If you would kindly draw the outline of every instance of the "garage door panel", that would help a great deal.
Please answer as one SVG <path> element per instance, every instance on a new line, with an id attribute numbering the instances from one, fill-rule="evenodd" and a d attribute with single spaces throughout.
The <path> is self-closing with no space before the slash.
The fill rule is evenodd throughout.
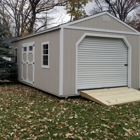
<path id="1" fill-rule="evenodd" d="M 108 50 L 108 49 L 113 50 L 119 50 L 119 47 L 117 47 L 124 44 L 120 44 L 116 42 L 118 44 L 110 44 L 101 43 L 97 44 L 93 43 L 94 44 L 89 43 L 88 45 L 88 49 L 87 50 L 89 50 L 91 48 L 95 50 L 105 50 L 105 48 Z M 86 46 L 88 41 L 84 42 L 86 43 L 81 43 L 80 45 Z M 98 45 L 104 45 L 104 44 L 107 46 L 105 47 L 103 47 L 103 48 Z M 93 44 L 95 47 L 98 46 L 98 48 L 92 48 Z M 84 48 L 82 49 L 85 50 L 87 49 L 83 47 L 80 48 Z M 124 50 L 122 47 L 121 50 Z M 114 45 L 113 47 L 111 46 Z"/>
<path id="2" fill-rule="evenodd" d="M 121 75 L 120 74 L 116 74 L 116 76 L 114 76 L 113 74 L 106 74 L 106 75 L 96 74 L 96 75 L 83 75 L 81 76 L 79 74 L 80 78 L 79 78 L 79 82 L 80 82 L 80 80 L 82 80 L 83 79 L 84 81 L 87 81 L 91 79 L 92 82 L 92 78 L 94 78 L 94 80 L 102 79 L 102 80 L 108 80 L 103 78 L 107 78 L 110 77 L 110 80 L 112 79 L 114 79 L 114 82 L 115 82 L 115 79 L 120 79 L 123 76 L 123 74 Z M 124 78 L 120 80 L 121 81 L 121 80 L 126 80 L 127 78 Z M 88 79 L 87 76 L 91 76 Z M 84 78 L 87 78 L 86 80 L 84 80 Z M 111 76 L 113 76 L 111 77 Z M 110 82 L 110 81 L 109 81 Z"/>
<path id="3" fill-rule="evenodd" d="M 81 71 L 80 69 L 78 75 L 80 72 L 84 73 L 84 70 L 86 74 L 87 72 L 88 71 L 92 71 L 93 73 L 94 70 L 98 70 L 98 72 L 101 71 L 108 72 L 108 71 L 113 71 L 114 74 L 114 71 L 117 72 L 118 72 L 119 69 L 121 69 L 121 74 L 123 70 L 126 72 L 127 68 L 121 68 L 123 67 L 118 68 L 120 67 L 116 67 L 120 65 L 115 66 L 115 67 L 112 66 L 114 65 L 109 65 L 108 67 L 104 65 L 102 66 L 90 67 L 89 66 L 87 70 L 87 68 L 88 64 L 87 67 L 85 64 L 85 69 L 84 67 Z M 106 67 L 104 69 L 100 69 L 104 66 Z M 113 67 L 111 70 L 110 69 L 110 67 Z M 106 71 L 104 70 L 109 70 L 107 71 Z M 79 66 L 79 68 L 80 68 L 80 67 Z M 82 68 L 82 67 L 81 66 L 81 68 Z M 115 70 L 116 70 L 117 71 L 115 71 Z"/>
<path id="4" fill-rule="evenodd" d="M 77 77 L 78 81 L 77 80 L 78 89 L 96 88 L 107 87 L 126 86 L 127 86 L 128 78 L 128 67 L 124 65 L 128 63 L 127 57 L 128 59 L 128 51 L 126 46 L 122 40 L 121 39 L 101 38 L 86 37 L 79 45 L 78 48 L 78 64 L 77 62 L 78 68 L 78 73 Z"/>
<path id="5" fill-rule="evenodd" d="M 79 89 L 90 89 L 97 88 L 110 87 L 117 87 L 121 86 L 119 87 L 126 86 L 125 84 L 124 86 L 124 82 L 126 81 L 122 81 L 118 80 L 118 82 L 117 79 L 115 83 L 112 79 L 112 81 L 108 82 L 104 81 L 102 81 L 102 84 L 100 81 L 95 83 L 96 84 L 86 82 L 88 83 L 84 84 L 86 83 L 79 83 L 81 84 L 77 86 L 79 86 Z M 117 81 L 118 83 L 116 85 L 116 83 Z M 105 82 L 107 83 L 104 83 Z"/>
<path id="6" fill-rule="evenodd" d="M 123 76 L 125 73 L 125 72 L 120 73 L 116 73 L 115 76 L 113 72 L 112 73 L 110 72 L 107 73 L 107 72 L 103 74 L 102 75 L 103 72 L 102 71 L 94 74 L 91 73 L 87 74 L 80 73 L 82 74 L 79 74 L 77 75 L 81 77 L 79 79 L 83 77 L 87 78 L 85 77 L 87 76 L 91 76 L 88 78 L 97 77 L 109 77 L 110 75 L 110 80 L 112 78 L 119 77 Z M 112 76 L 113 77 L 111 77 L 111 76 Z M 125 78 L 124 77 L 124 79 L 125 79 Z M 127 79 L 127 78 L 126 77 L 126 79 Z"/>

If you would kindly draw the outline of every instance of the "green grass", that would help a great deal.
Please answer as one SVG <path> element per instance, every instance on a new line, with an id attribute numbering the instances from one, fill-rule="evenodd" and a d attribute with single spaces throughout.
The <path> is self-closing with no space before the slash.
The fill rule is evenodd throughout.
<path id="1" fill-rule="evenodd" d="M 56 97 L 52 96 L 48 94 L 24 85 L 16 84 L 11 85 L 1 85 L 0 88 L 0 140 L 62 140 L 68 139 L 87 140 L 134 140 L 140 140 L 140 102 L 114 106 L 109 107 L 100 105 L 93 102 L 80 97 L 76 98 L 60 99 Z"/>

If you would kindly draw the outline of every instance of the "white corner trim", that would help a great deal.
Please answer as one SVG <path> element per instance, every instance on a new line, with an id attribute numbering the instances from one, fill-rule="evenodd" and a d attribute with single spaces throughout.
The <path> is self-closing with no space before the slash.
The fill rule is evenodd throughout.
<path id="1" fill-rule="evenodd" d="M 91 33 L 85 33 L 78 41 L 76 44 L 76 61 L 75 65 L 76 63 L 75 68 L 75 76 L 76 74 L 75 79 L 75 94 L 78 94 L 77 89 L 78 91 L 77 86 L 77 74 L 78 66 L 77 68 L 78 59 L 78 55 L 77 57 L 78 51 L 78 47 L 82 40 L 87 36 L 97 37 L 112 38 L 118 38 L 122 39 L 128 48 L 128 87 L 132 88 L 131 87 L 131 54 L 132 52 L 131 48 L 132 48 L 130 44 L 126 38 L 125 36 L 121 36 L 111 35 L 95 34 Z"/>
<path id="2" fill-rule="evenodd" d="M 110 33 L 123 34 L 137 35 L 140 35 L 139 33 L 130 32 L 124 31 L 110 30 L 103 29 L 95 28 L 82 27 L 72 26 L 63 27 L 66 29 L 71 29 L 78 30 L 91 31 L 103 32 Z"/>
<path id="3" fill-rule="evenodd" d="M 62 96 L 63 94 L 63 51 L 64 43 L 63 45 L 64 38 L 64 34 L 63 30 L 64 32 L 63 26 L 60 31 L 60 42 L 59 55 L 59 96 Z"/>
<path id="4" fill-rule="evenodd" d="M 137 30 L 128 25 L 114 16 L 107 12 L 104 12 L 91 16 L 81 19 L 71 22 L 65 24 L 60 26 L 61 27 L 66 27 L 80 22 L 88 20 L 94 18 L 101 16 L 106 14 L 111 17 L 117 21 L 130 29 L 136 33 L 140 34 Z"/>
<path id="5" fill-rule="evenodd" d="M 50 46 L 49 42 L 42 42 L 41 45 L 41 68 L 49 68 L 50 58 L 49 60 L 50 56 Z M 44 44 L 48 44 L 48 65 L 43 65 L 43 45 L 46 45 Z"/>

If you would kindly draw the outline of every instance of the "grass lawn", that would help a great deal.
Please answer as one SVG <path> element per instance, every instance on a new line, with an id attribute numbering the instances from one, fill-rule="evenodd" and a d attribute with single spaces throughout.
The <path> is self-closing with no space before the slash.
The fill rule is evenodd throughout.
<path id="1" fill-rule="evenodd" d="M 110 107 L 102 106 L 93 102 L 80 97 L 75 98 L 61 99 L 35 89 L 29 87 L 24 85 L 17 84 L 9 85 L 0 85 L 0 140 L 63 140 L 67 139 L 88 140 L 140 140 L 140 103 L 132 103 L 121 105 L 114 106 Z"/>

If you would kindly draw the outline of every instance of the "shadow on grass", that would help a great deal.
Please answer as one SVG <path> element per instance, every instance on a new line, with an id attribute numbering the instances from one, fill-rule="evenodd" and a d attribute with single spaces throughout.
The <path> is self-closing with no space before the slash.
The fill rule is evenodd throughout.
<path id="1" fill-rule="evenodd" d="M 19 84 L 19 82 L 17 81 L 12 81 L 4 80 L 0 80 L 0 86 L 3 85 L 12 85 Z"/>
<path id="2" fill-rule="evenodd" d="M 79 99 L 77 100 L 88 101 L 86 102 L 91 101 L 87 99 L 82 97 L 82 96 L 79 95 L 75 96 L 60 97 L 56 95 L 52 94 L 42 90 L 35 87 L 33 87 L 29 85 L 16 81 L 14 81 L 2 80 L 4 81 L 0 80 L 0 86 L 6 86 L 19 85 L 23 86 L 28 87 L 35 90 L 40 92 L 44 95 L 49 96 L 56 99 L 61 100 L 66 100 L 64 101 L 70 100 L 72 100 Z"/>

